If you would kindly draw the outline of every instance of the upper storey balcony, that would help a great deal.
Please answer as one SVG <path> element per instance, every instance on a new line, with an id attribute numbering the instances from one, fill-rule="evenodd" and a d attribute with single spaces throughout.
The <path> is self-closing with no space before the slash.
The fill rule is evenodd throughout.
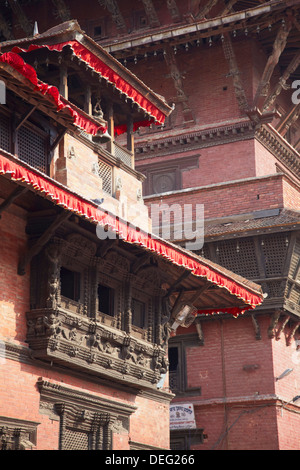
<path id="1" fill-rule="evenodd" d="M 12 85 L 7 78 L 8 94 L 8 106 L 3 106 L 0 122 L 1 148 L 11 153 L 27 164 L 41 171 L 78 194 L 93 201 L 104 200 L 101 207 L 129 220 L 128 208 L 138 204 L 140 214 L 139 221 L 143 229 L 149 229 L 148 212 L 142 201 L 142 184 L 145 177 L 135 169 L 134 158 L 134 132 L 142 126 L 162 125 L 171 110 L 162 97 L 156 94 L 134 75 L 83 32 L 76 21 L 71 21 L 29 38 L 1 43 L 2 63 L 14 68 L 14 73 L 24 73 L 24 66 L 20 68 L 22 61 L 31 74 L 25 77 L 30 80 L 35 74 L 41 97 L 40 101 L 33 97 L 30 101 L 28 92 L 17 88 L 13 89 L 14 101 L 10 100 L 9 90 Z M 53 119 L 50 110 L 42 106 L 42 97 L 45 91 L 56 100 L 57 110 L 68 109 L 69 115 L 64 114 L 64 122 L 59 122 L 60 111 Z M 77 128 L 66 125 L 66 121 L 73 122 L 76 115 Z M 15 97 L 17 93 L 21 99 L 17 104 Z"/>

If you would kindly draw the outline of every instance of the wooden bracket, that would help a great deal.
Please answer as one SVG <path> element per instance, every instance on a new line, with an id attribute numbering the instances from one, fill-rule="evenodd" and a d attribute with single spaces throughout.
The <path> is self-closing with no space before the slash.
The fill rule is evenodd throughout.
<path id="1" fill-rule="evenodd" d="M 5 210 L 19 197 L 23 194 L 29 190 L 26 187 L 20 186 L 16 188 L 8 198 L 4 201 L 2 203 L 0 206 L 0 219 L 1 217 L 1 213 Z"/>

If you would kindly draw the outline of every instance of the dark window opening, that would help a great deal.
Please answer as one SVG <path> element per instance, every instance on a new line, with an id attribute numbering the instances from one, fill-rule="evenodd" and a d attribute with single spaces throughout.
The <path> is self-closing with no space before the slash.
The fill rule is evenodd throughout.
<path id="1" fill-rule="evenodd" d="M 174 372 L 177 371 L 178 365 L 178 348 L 176 347 L 170 347 L 169 350 L 168 354 L 170 355 L 168 356 L 169 362 L 169 370 L 170 372 Z"/>
<path id="2" fill-rule="evenodd" d="M 133 299 L 132 302 L 132 324 L 140 328 L 144 328 L 145 326 L 145 304 L 139 300 Z"/>
<path id="3" fill-rule="evenodd" d="M 61 295 L 67 298 L 75 301 L 79 301 L 80 299 L 80 273 L 69 270 L 66 268 L 62 267 L 60 273 L 61 291 Z"/>
<path id="4" fill-rule="evenodd" d="M 98 26 L 94 27 L 94 36 L 97 37 L 101 37 L 102 33 L 102 28 L 101 26 Z"/>
<path id="5" fill-rule="evenodd" d="M 114 296 L 114 291 L 112 288 L 102 285 L 98 285 L 98 311 L 107 315 L 113 316 L 114 314 L 114 302 L 113 304 Z"/>

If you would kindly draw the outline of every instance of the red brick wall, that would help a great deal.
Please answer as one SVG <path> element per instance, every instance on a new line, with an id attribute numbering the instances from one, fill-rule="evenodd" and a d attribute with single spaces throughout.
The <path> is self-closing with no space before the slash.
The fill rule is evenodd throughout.
<path id="1" fill-rule="evenodd" d="M 204 346 L 186 348 L 187 374 L 187 384 L 191 387 L 201 387 L 201 395 L 179 399 L 187 403 L 194 403 L 197 426 L 204 429 L 207 439 L 197 447 L 202 450 L 220 449 L 237 450 L 300 450 L 300 429 L 296 427 L 299 417 L 296 412 L 286 410 L 281 407 L 281 399 L 288 401 L 300 392 L 297 380 L 300 370 L 300 352 L 296 352 L 296 344 L 294 340 L 287 346 L 285 337 L 289 332 L 288 328 L 279 338 L 269 339 L 268 332 L 270 321 L 269 316 L 259 316 L 258 321 L 261 332 L 261 340 L 256 340 L 251 318 L 241 317 L 234 319 L 207 321 L 201 322 L 204 338 Z M 280 375 L 284 370 L 291 367 L 295 368 L 293 372 L 280 381 L 275 382 L 275 377 Z M 178 335 L 194 332 L 196 328 L 192 327 L 188 330 L 179 328 Z M 226 418 L 229 432 L 224 434 L 224 422 Z M 278 400 L 272 400 L 277 394 Z M 278 329 L 283 321 L 281 318 Z"/>
<path id="2" fill-rule="evenodd" d="M 282 189 L 282 181 L 283 177 L 279 174 L 268 178 L 262 178 L 246 180 L 233 184 L 214 185 L 193 190 L 173 193 L 164 195 L 162 203 L 170 205 L 175 204 L 193 204 L 193 209 L 198 204 L 204 204 L 204 216 L 208 219 L 228 216 L 236 214 L 242 214 L 265 209 L 280 208 L 284 207 L 284 201 Z M 161 197 L 146 197 L 145 201 L 148 207 L 152 204 L 160 204 Z"/>

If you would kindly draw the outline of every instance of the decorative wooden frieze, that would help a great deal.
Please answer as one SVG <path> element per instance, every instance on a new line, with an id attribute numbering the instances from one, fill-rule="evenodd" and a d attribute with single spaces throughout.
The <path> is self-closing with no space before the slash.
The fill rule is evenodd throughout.
<path id="1" fill-rule="evenodd" d="M 30 310 L 27 314 L 27 340 L 34 357 L 57 363 L 80 370 L 88 374 L 101 375 L 107 378 L 112 377 L 118 381 L 123 381 L 135 387 L 153 387 L 158 381 L 162 373 L 166 371 L 167 366 L 164 349 L 158 345 L 140 340 L 123 331 L 107 327 L 96 320 L 72 314 L 58 308 L 56 311 L 49 309 Z"/>

